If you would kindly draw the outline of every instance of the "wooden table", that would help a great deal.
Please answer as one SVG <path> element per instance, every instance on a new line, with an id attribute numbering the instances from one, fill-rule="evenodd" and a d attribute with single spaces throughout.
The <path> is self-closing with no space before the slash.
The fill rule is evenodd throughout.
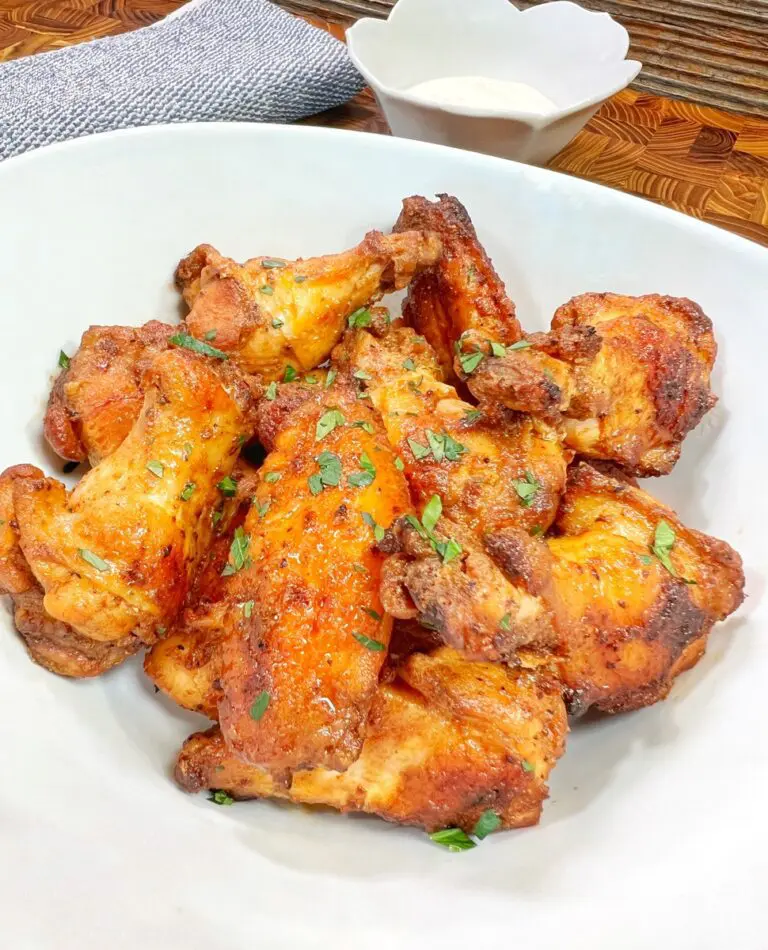
<path id="1" fill-rule="evenodd" d="M 768 120 L 628 90 L 611 99 L 572 143 L 551 162 L 552 168 L 634 193 L 732 230 L 768 246 Z M 0 0 L 0 61 L 47 50 L 149 24 L 182 5 L 185 0 Z M 371 95 L 366 91 L 347 105 L 307 120 L 314 124 L 384 133 L 389 130 Z M 343 39 L 343 25 L 309 15 L 310 21 Z"/>

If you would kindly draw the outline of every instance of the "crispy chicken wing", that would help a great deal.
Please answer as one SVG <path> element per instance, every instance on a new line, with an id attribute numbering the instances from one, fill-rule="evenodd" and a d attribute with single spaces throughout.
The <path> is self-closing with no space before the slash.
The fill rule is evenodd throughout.
<path id="1" fill-rule="evenodd" d="M 130 636 L 108 643 L 94 641 L 79 634 L 69 626 L 53 619 L 43 608 L 43 591 L 31 572 L 20 547 L 13 500 L 14 481 L 27 479 L 36 480 L 43 478 L 43 473 L 32 465 L 17 465 L 0 474 L 0 593 L 9 594 L 13 603 L 15 625 L 33 661 L 54 673 L 71 677 L 91 677 L 101 674 L 124 660 L 139 648 L 139 640 Z"/>
<path id="2" fill-rule="evenodd" d="M 714 623 L 732 613 L 742 602 L 744 579 L 739 556 L 725 543 L 683 526 L 675 514 L 636 486 L 601 473 L 583 462 L 571 470 L 566 494 L 555 525 L 556 535 L 547 541 L 552 554 L 555 585 L 559 588 L 570 620 L 562 670 L 572 712 L 581 712 L 592 706 L 606 712 L 619 712 L 648 705 L 666 697 L 677 674 L 693 665 L 704 652 L 707 636 Z"/>
<path id="3" fill-rule="evenodd" d="M 341 376 L 328 387 L 281 386 L 276 399 L 263 401 L 259 435 L 270 450 L 262 469 L 239 549 L 233 547 L 230 562 L 242 576 L 236 604 L 227 592 L 219 716 L 225 738 L 236 754 L 275 773 L 321 765 L 345 769 L 359 755 L 363 728 L 386 653 L 392 619 L 384 615 L 378 593 L 383 555 L 374 547 L 381 532 L 411 507 L 405 482 L 397 468 L 378 419 Z M 294 407 L 287 414 L 280 403 L 285 399 Z"/>
<path id="4" fill-rule="evenodd" d="M 286 783 L 275 781 L 266 771 L 247 765 L 233 755 L 217 728 L 193 735 L 183 746 L 176 767 L 176 779 L 185 790 L 224 789 L 235 798 L 276 797 L 302 803 L 328 805 L 343 811 L 366 811 L 398 823 L 421 826 L 430 831 L 451 825 L 471 832 L 482 814 L 490 809 L 499 817 L 501 829 L 536 824 L 547 792 L 546 779 L 564 747 L 567 723 L 558 683 L 545 669 L 520 667 L 510 669 L 486 663 L 473 663 L 447 647 L 428 654 L 412 654 L 399 669 L 395 681 L 380 686 L 371 708 L 361 755 L 344 773 L 324 768 L 295 772 Z"/>
<path id="5" fill-rule="evenodd" d="M 403 311 L 406 319 L 433 346 L 446 379 L 453 379 L 453 346 L 465 331 L 475 330 L 485 337 L 503 344 L 513 344 L 521 338 L 522 332 L 516 317 L 514 304 L 507 295 L 504 285 L 479 241 L 467 211 L 455 197 L 443 194 L 434 203 L 421 196 L 413 196 L 403 200 L 403 208 L 394 229 L 396 233 L 415 229 L 432 231 L 440 236 L 444 253 L 435 265 L 415 278 L 410 287 Z"/>
<path id="6" fill-rule="evenodd" d="M 60 372 L 51 392 L 44 422 L 45 435 L 52 448 L 62 457 L 74 461 L 90 460 L 92 466 L 113 453 L 128 435 L 140 412 L 144 401 L 144 378 L 158 352 L 167 349 L 169 338 L 179 329 L 155 320 L 141 327 L 92 326 L 84 333 L 78 350 L 70 359 L 69 366 Z"/>
<path id="7" fill-rule="evenodd" d="M 430 232 L 414 231 L 387 236 L 372 230 L 357 247 L 337 255 L 294 261 L 254 258 L 241 265 L 225 257 L 208 245 L 201 245 L 177 265 L 176 280 L 190 309 L 186 322 L 191 334 L 201 339 L 214 335 L 214 343 L 248 373 L 259 373 L 269 380 L 281 378 L 287 365 L 300 371 L 312 369 L 326 358 L 341 335 L 351 315 L 386 293 L 404 288 L 413 276 L 436 261 L 441 251 L 439 238 Z"/>
<path id="8" fill-rule="evenodd" d="M 565 480 L 567 459 L 555 429 L 542 420 L 506 412 L 480 411 L 460 400 L 454 388 L 442 382 L 433 349 L 409 328 L 398 328 L 378 339 L 363 331 L 352 336 L 333 354 L 337 364 L 352 371 L 381 415 L 390 443 L 400 457 L 416 507 L 423 514 L 433 497 L 440 499 L 440 520 L 431 539 L 423 527 L 405 526 L 398 536 L 404 554 L 387 565 L 384 591 L 388 610 L 402 619 L 415 617 L 440 630 L 447 642 L 483 659 L 506 658 L 523 643 L 550 641 L 553 635 L 551 615 L 540 596 L 548 583 L 547 551 L 535 535 L 544 532 L 554 517 Z M 502 550 L 506 580 L 492 558 Z"/>
<path id="9" fill-rule="evenodd" d="M 212 514 L 221 497 L 218 485 L 231 474 L 242 442 L 253 431 L 253 400 L 249 389 L 233 369 L 182 350 L 168 350 L 157 355 L 153 361 L 151 385 L 146 394 L 143 409 L 132 430 L 115 452 L 86 474 L 70 494 L 60 482 L 48 478 L 20 479 L 14 482 L 14 505 L 22 551 L 35 577 L 45 591 L 44 608 L 51 617 L 69 625 L 85 637 L 102 642 L 116 642 L 130 636 L 151 644 L 177 616 L 199 564 L 209 547 L 212 530 Z"/>
<path id="10" fill-rule="evenodd" d="M 480 402 L 549 415 L 562 412 L 566 445 L 584 456 L 615 461 L 631 474 L 649 476 L 669 473 L 679 457 L 682 441 L 717 401 L 708 384 L 717 351 L 710 319 L 691 300 L 654 295 L 630 297 L 613 294 L 585 294 L 570 301 L 554 314 L 551 334 L 530 337 L 531 349 L 511 350 L 495 358 L 490 353 L 468 376 L 467 385 Z"/>

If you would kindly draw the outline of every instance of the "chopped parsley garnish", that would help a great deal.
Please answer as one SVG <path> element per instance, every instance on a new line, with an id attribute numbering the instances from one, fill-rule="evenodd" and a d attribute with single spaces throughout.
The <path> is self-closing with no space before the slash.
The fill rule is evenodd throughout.
<path id="1" fill-rule="evenodd" d="M 369 309 L 364 307 L 353 312 L 348 318 L 348 325 L 350 329 L 357 329 L 367 327 L 372 323 L 372 315 Z"/>
<path id="2" fill-rule="evenodd" d="M 524 480 L 513 479 L 512 484 L 520 500 L 521 504 L 525 507 L 530 507 L 536 494 L 543 486 L 538 482 L 530 471 L 526 471 Z"/>
<path id="3" fill-rule="evenodd" d="M 328 435 L 336 428 L 345 424 L 345 419 L 342 413 L 337 409 L 330 409 L 321 415 L 316 425 L 316 441 L 320 441 Z"/>
<path id="4" fill-rule="evenodd" d="M 183 445 L 182 452 L 182 457 L 184 461 L 188 461 L 191 456 L 193 449 L 193 444 L 188 442 Z"/>
<path id="5" fill-rule="evenodd" d="M 162 463 L 156 460 L 150 460 L 146 465 L 147 470 L 149 470 L 155 477 L 160 478 L 164 475 L 164 467 Z"/>
<path id="6" fill-rule="evenodd" d="M 342 467 L 341 458 L 337 455 L 327 451 L 320 454 L 315 460 L 320 468 L 320 472 L 311 476 L 308 480 L 309 488 L 313 495 L 319 494 L 326 487 L 336 487 L 340 484 L 342 473 Z"/>
<path id="7" fill-rule="evenodd" d="M 430 455 L 430 448 L 420 443 L 413 439 L 409 438 L 407 441 L 410 448 L 414 456 L 418 461 Z"/>
<path id="8" fill-rule="evenodd" d="M 264 518 L 271 506 L 271 500 L 267 499 L 267 500 L 261 503 L 256 502 L 256 507 L 258 514 L 260 518 Z"/>
<path id="9" fill-rule="evenodd" d="M 65 474 L 69 474 L 79 467 L 80 462 L 74 461 L 68 461 L 62 468 L 62 472 Z"/>
<path id="10" fill-rule="evenodd" d="M 544 531 L 542 525 L 533 525 L 529 531 L 529 535 L 533 537 L 537 537 L 543 535 Z"/>
<path id="11" fill-rule="evenodd" d="M 332 369 L 328 373 L 326 377 L 324 385 L 324 389 L 329 389 L 332 385 L 337 376 L 337 371 Z"/>
<path id="12" fill-rule="evenodd" d="M 442 846 L 452 852 L 459 852 L 469 850 L 476 847 L 476 843 L 462 830 L 458 828 L 446 828 L 429 834 L 430 839 L 437 844 Z"/>
<path id="13" fill-rule="evenodd" d="M 482 813 L 473 830 L 473 835 L 481 841 L 501 825 L 501 819 L 491 808 Z"/>
<path id="14" fill-rule="evenodd" d="M 502 344 L 495 341 L 490 341 L 490 344 L 492 355 L 496 357 L 504 357 L 506 354 L 506 347 Z"/>
<path id="15" fill-rule="evenodd" d="M 364 381 L 371 380 L 372 376 L 363 370 L 358 370 L 353 373 L 353 377 L 359 380 Z"/>
<path id="16" fill-rule="evenodd" d="M 212 329 L 204 334 L 204 339 L 210 342 L 216 339 L 217 333 L 216 329 Z"/>
<path id="17" fill-rule="evenodd" d="M 287 383 L 295 380 L 297 376 L 297 372 L 295 368 L 291 365 L 286 365 L 284 370 L 283 381 Z"/>
<path id="18" fill-rule="evenodd" d="M 356 563 L 351 566 L 357 573 L 365 574 L 369 573 L 367 569 L 363 564 Z"/>
<path id="19" fill-rule="evenodd" d="M 63 350 L 60 350 L 58 359 L 58 363 L 59 367 L 66 370 L 70 367 L 70 363 L 71 361 L 67 354 L 65 354 Z"/>
<path id="20" fill-rule="evenodd" d="M 249 555 L 250 537 L 242 527 L 237 527 L 235 531 L 233 539 L 231 543 L 229 555 L 229 561 L 222 572 L 222 576 L 230 576 L 245 568 L 250 567 L 251 563 L 251 559 Z"/>
<path id="21" fill-rule="evenodd" d="M 217 487 L 221 493 L 227 497 L 234 497 L 237 490 L 237 483 L 231 476 L 227 476 L 217 484 Z"/>
<path id="22" fill-rule="evenodd" d="M 220 510 L 214 510 L 211 514 L 211 522 L 214 527 L 219 523 L 223 516 L 223 512 Z"/>
<path id="23" fill-rule="evenodd" d="M 78 549 L 78 553 L 81 558 L 97 570 L 101 572 L 108 572 L 112 570 L 110 563 L 100 557 L 87 549 Z"/>
<path id="24" fill-rule="evenodd" d="M 261 262 L 263 268 L 282 268 L 286 266 L 286 262 L 280 260 L 272 259 L 265 259 Z"/>
<path id="25" fill-rule="evenodd" d="M 522 339 L 515 343 L 507 346 L 506 349 L 511 351 L 515 350 L 519 350 L 527 348 L 533 345 L 530 341 Z"/>
<path id="26" fill-rule="evenodd" d="M 267 400 L 272 401 L 276 398 L 277 392 L 277 383 L 273 381 L 267 387 L 264 395 Z"/>
<path id="27" fill-rule="evenodd" d="M 402 364 L 403 368 L 409 371 L 415 371 L 416 367 L 413 358 L 407 358 Z"/>
<path id="28" fill-rule="evenodd" d="M 363 608 L 365 613 L 366 613 L 373 619 L 377 622 L 381 622 L 383 618 L 381 614 L 378 613 L 375 609 L 371 608 Z"/>
<path id="29" fill-rule="evenodd" d="M 305 384 L 313 385 L 317 384 L 318 380 L 314 375 L 309 374 L 305 375 L 303 380 Z"/>
<path id="30" fill-rule="evenodd" d="M 374 539 L 377 543 L 383 540 L 385 536 L 385 531 L 383 527 L 377 524 L 374 518 L 367 511 L 361 514 L 363 519 L 368 526 L 372 528 L 374 536 Z"/>
<path id="31" fill-rule="evenodd" d="M 376 475 L 376 470 L 370 458 L 364 451 L 358 460 L 362 470 L 353 474 L 348 477 L 348 483 L 354 487 L 366 487 L 374 482 Z"/>
<path id="32" fill-rule="evenodd" d="M 423 510 L 421 522 L 414 515 L 406 515 L 406 520 L 418 533 L 423 539 L 429 542 L 433 549 L 442 559 L 444 563 L 448 563 L 462 553 L 462 549 L 458 542 L 453 539 L 446 541 L 439 540 L 434 534 L 434 530 L 442 513 L 442 501 L 438 495 L 433 495 Z"/>
<path id="33" fill-rule="evenodd" d="M 259 721 L 265 713 L 270 701 L 270 694 L 264 689 L 258 696 L 250 708 L 250 716 L 255 721 Z"/>
<path id="34" fill-rule="evenodd" d="M 375 430 L 373 425 L 369 421 L 359 420 L 349 425 L 352 427 L 357 427 L 361 429 L 369 434 L 374 434 Z"/>
<path id="35" fill-rule="evenodd" d="M 269 285 L 264 285 L 260 287 L 260 293 L 271 296 L 274 292 L 274 288 Z"/>
<path id="36" fill-rule="evenodd" d="M 647 566 L 653 564 L 653 558 L 648 555 L 641 555 L 640 560 L 642 564 Z"/>
<path id="37" fill-rule="evenodd" d="M 294 278 L 294 282 L 297 283 L 302 283 L 308 279 L 309 278 L 305 275 L 296 275 Z"/>
<path id="38" fill-rule="evenodd" d="M 180 499 L 184 501 L 188 501 L 192 496 L 196 488 L 196 484 L 193 482 L 189 482 L 185 484 L 184 488 L 180 494 Z"/>
<path id="39" fill-rule="evenodd" d="M 521 759 L 521 765 L 523 770 L 529 773 L 535 771 L 535 765 L 525 759 Z"/>
<path id="40" fill-rule="evenodd" d="M 422 460 L 431 454 L 437 463 L 446 459 L 454 462 L 467 452 L 467 448 L 445 433 L 440 434 L 428 429 L 424 431 L 428 442 L 428 447 L 412 439 L 408 439 L 408 443 L 414 456 L 418 460 Z"/>
<path id="41" fill-rule="evenodd" d="M 241 605 L 245 619 L 249 619 L 252 615 L 254 604 L 254 600 L 250 600 L 241 604 Z"/>
<path id="42" fill-rule="evenodd" d="M 460 354 L 459 359 L 463 372 L 467 375 L 471 375 L 477 368 L 484 358 L 484 354 L 479 351 L 468 354 Z"/>
<path id="43" fill-rule="evenodd" d="M 370 650 L 379 652 L 385 650 L 385 644 L 380 641 L 370 638 L 358 632 L 354 632 L 353 637 L 364 647 Z"/>
<path id="44" fill-rule="evenodd" d="M 209 797 L 207 800 L 221 806 L 229 806 L 234 804 L 234 800 L 225 790 L 215 790 Z"/>
<path id="45" fill-rule="evenodd" d="M 671 575 L 677 577 L 679 576 L 671 561 L 670 555 L 676 539 L 675 532 L 667 522 L 662 520 L 656 527 L 651 551 Z"/>
<path id="46" fill-rule="evenodd" d="M 280 480 L 282 476 L 282 472 L 269 472 L 264 475 L 264 481 L 267 483 L 274 483 Z"/>
<path id="47" fill-rule="evenodd" d="M 188 349 L 198 354 L 220 359 L 227 360 L 228 358 L 227 354 L 205 342 L 199 340 L 185 333 L 179 333 L 169 338 L 169 342 L 173 345 Z"/>
<path id="48" fill-rule="evenodd" d="M 402 472 L 404 469 L 404 464 L 402 460 L 399 456 L 396 456 L 394 460 L 394 465 L 397 470 Z"/>
<path id="49" fill-rule="evenodd" d="M 465 422 L 469 424 L 473 424 L 479 420 L 483 415 L 482 410 L 476 409 L 467 409 L 464 414 Z"/>
<path id="50" fill-rule="evenodd" d="M 284 326 L 284 322 L 281 318 L 276 318 L 271 321 L 271 326 L 275 329 L 279 329 Z"/>
<path id="51" fill-rule="evenodd" d="M 504 631 L 507 632 L 511 630 L 511 617 L 510 613 L 505 613 L 499 622 L 499 628 Z"/>

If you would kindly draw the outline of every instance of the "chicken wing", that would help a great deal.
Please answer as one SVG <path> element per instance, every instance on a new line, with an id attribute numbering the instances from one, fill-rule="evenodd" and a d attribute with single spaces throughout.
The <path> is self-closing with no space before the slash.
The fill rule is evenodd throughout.
<path id="1" fill-rule="evenodd" d="M 0 477 L 0 593 L 10 595 L 14 610 L 14 622 L 32 660 L 50 671 L 64 676 L 81 678 L 100 675 L 136 652 L 140 645 L 137 639 L 130 636 L 108 643 L 94 641 L 79 634 L 69 626 L 53 619 L 43 608 L 43 591 L 31 572 L 19 544 L 18 530 L 13 501 L 14 481 L 27 479 L 36 480 L 43 478 L 43 473 L 32 465 L 18 465 L 4 471 Z"/>
<path id="2" fill-rule="evenodd" d="M 237 372 L 221 361 L 218 366 L 185 350 L 171 349 L 154 357 L 151 381 L 139 418 L 119 448 L 85 475 L 70 494 L 58 480 L 28 477 L 14 482 L 14 506 L 22 552 L 31 570 L 45 592 L 44 608 L 53 619 L 66 623 L 83 636 L 102 642 L 116 642 L 130 636 L 151 644 L 175 618 L 186 597 L 199 562 L 208 550 L 213 529 L 212 516 L 221 496 L 219 487 L 231 475 L 241 443 L 252 434 L 254 419 L 252 394 Z"/>
<path id="3" fill-rule="evenodd" d="M 593 706 L 605 712 L 621 712 L 651 704 L 667 696 L 675 677 L 700 659 L 713 624 L 731 614 L 743 600 L 744 577 L 739 556 L 727 544 L 683 526 L 673 512 L 630 483 L 602 474 L 584 462 L 571 469 L 567 491 L 555 525 L 556 536 L 549 539 L 555 585 L 561 591 L 569 621 L 562 672 L 571 711 L 578 714 Z"/>
<path id="4" fill-rule="evenodd" d="M 54 451 L 63 458 L 79 462 L 89 460 L 93 466 L 114 452 L 128 435 L 142 409 L 145 388 L 144 379 L 156 354 L 168 348 L 170 338 L 179 329 L 157 321 L 152 321 L 141 327 L 92 326 L 83 334 L 79 348 L 59 374 L 51 392 L 44 422 L 45 436 Z"/>
<path id="5" fill-rule="evenodd" d="M 609 294 L 584 294 L 556 311 L 550 336 L 536 335 L 529 340 L 533 347 L 522 352 L 509 349 L 494 359 L 492 354 L 466 375 L 468 387 L 481 402 L 548 414 L 563 412 L 565 444 L 583 456 L 615 461 L 629 473 L 643 477 L 670 473 L 679 457 L 682 441 L 716 402 L 709 382 L 717 351 L 710 319 L 691 300 L 654 295 L 631 297 Z"/>
<path id="6" fill-rule="evenodd" d="M 438 629 L 449 644 L 467 650 L 474 658 L 506 659 L 523 643 L 550 641 L 554 635 L 551 613 L 540 596 L 549 582 L 546 547 L 534 536 L 543 533 L 553 520 L 565 481 L 567 459 L 555 429 L 542 420 L 505 412 L 483 411 L 461 401 L 453 387 L 439 381 L 440 372 L 432 348 L 409 328 L 394 328 L 379 339 L 364 331 L 350 336 L 334 354 L 335 363 L 353 373 L 382 417 L 390 443 L 399 456 L 422 522 L 408 522 L 396 534 L 403 554 L 386 565 L 384 593 L 387 609 L 401 619 L 415 618 Z M 492 559 L 503 548 L 508 575 L 505 579 Z M 428 510 L 438 513 L 438 519 L 424 520 Z"/>
<path id="7" fill-rule="evenodd" d="M 498 817 L 500 829 L 536 824 L 547 792 L 546 779 L 564 747 L 567 722 L 558 682 L 545 668 L 506 668 L 486 663 L 473 663 L 445 646 L 430 654 L 412 654 L 399 669 L 395 681 L 379 687 L 371 708 L 361 755 L 344 773 L 324 768 L 295 772 L 286 784 L 277 781 L 264 770 L 247 765 L 233 755 L 217 728 L 191 736 L 182 749 L 176 765 L 176 779 L 184 790 L 223 789 L 235 798 L 274 797 L 301 803 L 327 805 L 343 811 L 362 811 L 376 814 L 387 820 L 426 828 L 429 832 L 452 825 L 471 833 L 482 814 L 490 810 Z"/>
<path id="8" fill-rule="evenodd" d="M 403 310 L 407 322 L 426 338 L 435 351 L 442 370 L 448 380 L 453 379 L 453 346 L 465 331 L 476 330 L 483 336 L 502 344 L 513 344 L 521 338 L 522 332 L 516 317 L 514 304 L 507 295 L 504 285 L 479 241 L 467 211 L 455 197 L 441 194 L 434 203 L 421 196 L 413 196 L 403 200 L 403 209 L 394 228 L 395 233 L 417 229 L 436 233 L 442 242 L 443 252 L 438 262 L 412 281 Z"/>
<path id="9" fill-rule="evenodd" d="M 363 728 L 386 653 L 392 620 L 384 615 L 378 593 L 383 556 L 374 546 L 393 521 L 410 509 L 406 483 L 396 467 L 378 419 L 341 376 L 322 387 L 283 386 L 260 406 L 259 436 L 270 451 L 259 473 L 258 485 L 237 546 L 234 541 L 229 564 L 242 576 L 236 604 L 229 593 L 222 622 L 224 629 L 219 717 L 225 738 L 236 754 L 275 773 L 321 765 L 344 769 L 359 755 Z M 294 408 L 286 414 L 283 399 Z"/>
<path id="10" fill-rule="evenodd" d="M 430 232 L 414 231 L 388 236 L 372 230 L 357 247 L 337 255 L 293 261 L 254 257 L 241 266 L 208 245 L 201 245 L 179 263 L 175 278 L 190 309 L 186 322 L 191 334 L 200 339 L 210 339 L 248 373 L 259 373 L 269 380 L 281 379 L 287 366 L 299 371 L 312 369 L 327 357 L 353 314 L 387 293 L 404 288 L 413 276 L 437 260 L 441 250 L 439 238 Z M 371 318 L 369 313 L 359 313 L 356 318 L 361 325 Z"/>

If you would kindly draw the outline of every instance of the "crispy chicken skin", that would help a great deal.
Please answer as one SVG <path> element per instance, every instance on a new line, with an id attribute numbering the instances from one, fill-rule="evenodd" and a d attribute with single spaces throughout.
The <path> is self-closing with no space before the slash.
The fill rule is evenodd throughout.
<path id="1" fill-rule="evenodd" d="M 168 347 L 168 339 L 180 329 L 154 320 L 141 327 L 92 326 L 84 333 L 78 351 L 71 357 L 69 366 L 60 372 L 51 392 L 44 422 L 45 436 L 54 451 L 64 458 L 78 462 L 88 460 L 94 465 L 114 452 L 128 435 L 140 412 L 144 401 L 144 378 L 156 354 Z"/>
<path id="2" fill-rule="evenodd" d="M 397 534 L 402 554 L 387 565 L 384 590 L 386 608 L 400 619 L 416 618 L 438 629 L 448 643 L 480 659 L 508 658 L 521 644 L 551 642 L 554 636 L 551 611 L 540 596 L 548 583 L 545 547 L 532 534 L 543 533 L 553 520 L 565 484 L 567 456 L 563 451 L 556 430 L 543 420 L 490 410 L 483 412 L 460 400 L 454 388 L 439 381 L 440 372 L 432 348 L 409 328 L 394 328 L 379 339 L 363 331 L 350 336 L 334 354 L 336 362 L 358 374 L 374 407 L 381 413 L 390 443 L 400 457 L 415 505 L 420 513 L 435 494 L 442 500 L 442 516 L 436 532 L 444 540 L 458 542 L 462 552 L 448 563 L 436 555 L 432 546 L 406 527 Z M 493 559 L 494 549 L 511 550 L 504 566 L 513 568 L 506 579 Z"/>
<path id="3" fill-rule="evenodd" d="M 728 617 L 742 602 L 744 579 L 740 558 L 728 544 L 684 527 L 673 512 L 625 480 L 616 480 L 581 462 L 571 470 L 567 490 L 555 527 L 556 535 L 547 541 L 553 557 L 554 584 L 561 590 L 570 621 L 562 668 L 571 712 L 582 713 L 591 706 L 612 713 L 635 709 L 664 699 L 677 675 L 694 664 L 704 652 L 707 636 L 715 622 Z M 652 551 L 657 527 L 663 520 L 675 532 L 670 557 L 675 576 Z"/>
<path id="4" fill-rule="evenodd" d="M 413 654 L 399 669 L 395 681 L 380 685 L 372 705 L 360 757 L 344 772 L 321 768 L 297 772 L 284 783 L 234 757 L 217 728 L 191 736 L 182 749 L 176 765 L 176 779 L 185 790 L 224 789 L 235 798 L 274 797 L 301 803 L 325 805 L 344 811 L 366 811 L 391 821 L 424 827 L 428 832 L 452 825 L 471 831 L 484 811 L 491 809 L 500 817 L 502 829 L 536 824 L 547 792 L 546 778 L 564 748 L 567 721 L 558 683 L 546 670 L 468 662 L 459 652 L 443 647 L 430 654 Z"/>
<path id="5" fill-rule="evenodd" d="M 419 230 L 387 236 L 372 230 L 357 247 L 340 254 L 294 261 L 255 257 L 241 265 L 225 257 L 209 245 L 201 245 L 177 265 L 176 281 L 190 309 L 186 322 L 191 334 L 201 339 L 215 332 L 215 346 L 226 352 L 245 372 L 262 374 L 268 380 L 279 379 L 289 365 L 300 371 L 312 369 L 327 357 L 345 329 L 349 315 L 387 293 L 404 288 L 415 275 L 438 259 L 441 247 L 437 235 Z"/>
<path id="6" fill-rule="evenodd" d="M 200 561 L 210 546 L 213 512 L 221 497 L 217 484 L 232 473 L 242 441 L 253 433 L 253 405 L 250 390 L 231 368 L 181 350 L 166 350 L 155 357 L 143 408 L 129 435 L 115 452 L 86 474 L 70 494 L 60 482 L 49 478 L 20 479 L 14 482 L 14 505 L 22 553 L 45 593 L 44 608 L 52 618 L 68 624 L 85 637 L 102 642 L 116 642 L 130 636 L 152 644 L 181 609 Z"/>
<path id="7" fill-rule="evenodd" d="M 260 415 L 260 437 L 271 449 L 259 473 L 259 483 L 244 526 L 249 542 L 237 603 L 227 594 L 222 680 L 223 697 L 218 710 L 223 733 L 234 753 L 277 774 L 320 766 L 344 769 L 359 755 L 363 730 L 385 656 L 392 622 L 383 612 L 378 590 L 384 555 L 378 551 L 372 522 L 384 529 L 411 507 L 406 487 L 376 416 L 341 375 L 328 387 L 303 387 L 303 400 L 296 405 L 297 384 L 284 385 Z M 372 483 L 360 478 L 368 466 L 376 470 Z M 295 408 L 286 415 L 279 403 L 288 399 Z M 249 614 L 240 605 L 251 602 Z"/>
<path id="8" fill-rule="evenodd" d="M 583 456 L 614 461 L 631 474 L 643 477 L 670 473 L 679 457 L 682 441 L 717 401 L 710 388 L 710 375 L 717 352 L 710 320 L 692 300 L 655 295 L 637 297 L 592 293 L 576 297 L 555 312 L 550 335 L 536 334 L 529 339 L 533 347 L 484 359 L 466 380 L 470 390 L 481 402 L 551 416 L 562 412 L 565 444 Z M 486 346 L 475 338 L 462 341 L 464 348 Z"/>
<path id="9" fill-rule="evenodd" d="M 484 337 L 505 344 L 513 344 L 521 338 L 522 332 L 515 315 L 515 307 L 507 295 L 504 285 L 479 241 L 467 211 L 455 197 L 441 194 L 435 203 L 421 196 L 413 196 L 403 200 L 403 208 L 394 229 L 396 233 L 414 229 L 431 231 L 439 235 L 444 252 L 436 264 L 414 279 L 410 286 L 403 312 L 407 322 L 423 335 L 434 349 L 446 379 L 453 380 L 453 359 L 454 345 L 463 333 L 474 329 Z"/>
<path id="10" fill-rule="evenodd" d="M 50 617 L 43 607 L 43 591 L 32 574 L 19 545 L 18 530 L 13 503 L 14 481 L 27 479 L 37 480 L 43 477 L 43 473 L 32 465 L 18 465 L 4 471 L 0 477 L 0 593 L 9 594 L 13 604 L 14 622 L 32 660 L 50 671 L 63 676 L 81 678 L 99 675 L 121 662 L 139 648 L 139 641 L 130 636 L 111 643 L 100 643 L 82 636 L 67 625 Z"/>

